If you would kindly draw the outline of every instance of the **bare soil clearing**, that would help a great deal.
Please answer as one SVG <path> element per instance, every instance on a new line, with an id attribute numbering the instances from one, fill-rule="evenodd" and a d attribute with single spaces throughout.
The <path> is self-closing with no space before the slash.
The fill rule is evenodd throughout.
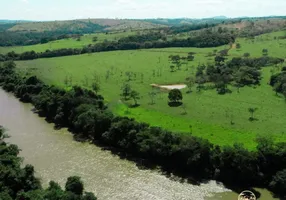
<path id="1" fill-rule="evenodd" d="M 155 87 L 167 90 L 178 89 L 180 90 L 185 88 L 188 86 L 184 84 L 167 85 L 161 85 L 155 84 L 151 84 L 152 87 Z"/>

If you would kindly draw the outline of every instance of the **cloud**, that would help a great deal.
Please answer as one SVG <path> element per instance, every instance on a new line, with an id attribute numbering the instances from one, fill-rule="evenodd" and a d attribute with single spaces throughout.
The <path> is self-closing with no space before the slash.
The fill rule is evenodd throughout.
<path id="1" fill-rule="evenodd" d="M 29 1 L 27 0 L 19 0 L 24 3 L 29 3 Z"/>

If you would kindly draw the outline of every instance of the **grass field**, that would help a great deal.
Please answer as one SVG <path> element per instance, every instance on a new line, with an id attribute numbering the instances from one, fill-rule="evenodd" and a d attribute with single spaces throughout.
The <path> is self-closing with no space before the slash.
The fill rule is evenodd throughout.
<path id="1" fill-rule="evenodd" d="M 285 58 L 286 56 L 285 47 L 286 49 L 286 39 L 274 39 L 274 37 L 278 38 L 280 36 L 284 36 L 286 35 L 286 31 L 282 31 L 273 33 L 265 34 L 264 34 L 255 38 L 253 41 L 249 39 L 242 38 L 238 38 L 236 42 L 241 44 L 241 49 L 238 50 L 236 49 L 231 50 L 230 53 L 233 56 L 240 56 L 247 52 L 253 57 L 258 57 L 262 55 L 262 51 L 264 48 L 269 50 L 268 51 L 268 55 L 271 56 Z"/>
<path id="2" fill-rule="evenodd" d="M 99 77 L 101 89 L 100 93 L 103 95 L 114 113 L 136 118 L 136 120 L 149 123 L 154 126 L 158 126 L 184 134 L 191 134 L 208 139 L 215 144 L 226 145 L 236 142 L 244 143 L 248 149 L 254 149 L 256 145 L 255 138 L 259 135 L 272 135 L 276 141 L 286 141 L 286 104 L 284 98 L 276 96 L 268 82 L 272 72 L 278 71 L 277 67 L 267 67 L 262 69 L 263 79 L 257 88 L 247 87 L 241 89 L 240 93 L 236 93 L 236 88 L 232 88 L 233 94 L 218 95 L 215 90 L 208 90 L 197 93 L 194 88 L 194 92 L 187 94 L 184 88 L 183 93 L 183 102 L 186 107 L 187 114 L 183 115 L 184 110 L 180 107 L 173 108 L 168 106 L 168 93 L 152 88 L 149 84 L 169 84 L 184 83 L 186 77 L 195 73 L 196 65 L 213 61 L 214 57 L 206 56 L 215 49 L 220 50 L 226 47 L 198 49 L 194 48 L 177 48 L 107 52 L 64 57 L 17 62 L 17 66 L 22 73 L 35 74 L 47 83 L 65 87 L 65 79 L 71 79 L 72 83 L 90 87 L 94 77 Z M 241 55 L 247 52 L 254 56 L 262 56 L 262 48 L 267 48 L 271 56 L 286 58 L 285 46 L 286 40 L 273 40 L 275 35 L 284 34 L 280 32 L 262 36 L 256 38 L 253 44 L 244 39 L 237 40 L 241 45 L 241 49 L 231 49 L 230 57 Z M 127 81 L 126 72 L 132 72 L 133 76 L 130 82 L 131 87 L 140 93 L 141 99 L 139 100 L 140 106 L 136 108 L 130 108 L 125 104 L 132 104 L 132 100 L 123 103 L 120 96 L 122 84 Z M 187 52 L 196 52 L 195 59 L 187 65 L 183 65 L 179 71 L 170 72 L 168 56 L 174 54 L 187 55 Z M 249 122 L 250 115 L 247 109 L 251 107 L 259 108 L 255 114 L 259 121 Z M 148 93 L 154 90 L 157 92 L 154 105 L 150 105 L 151 100 Z"/>
<path id="3" fill-rule="evenodd" d="M 44 44 L 40 44 L 25 46 L 2 47 L 0 47 L 0 54 L 5 54 L 9 52 L 14 51 L 17 53 L 21 53 L 34 50 L 36 52 L 43 52 L 47 50 L 52 50 L 64 48 L 81 48 L 84 46 L 91 44 L 102 42 L 105 40 L 111 41 L 115 41 L 123 37 L 126 37 L 130 35 L 136 34 L 135 30 L 134 32 L 129 31 L 127 32 L 116 32 L 107 34 L 103 33 L 89 34 L 83 35 L 80 40 L 81 41 L 77 41 L 77 38 L 71 38 L 53 41 Z M 98 37 L 98 38 L 97 42 L 93 42 L 93 37 Z"/>

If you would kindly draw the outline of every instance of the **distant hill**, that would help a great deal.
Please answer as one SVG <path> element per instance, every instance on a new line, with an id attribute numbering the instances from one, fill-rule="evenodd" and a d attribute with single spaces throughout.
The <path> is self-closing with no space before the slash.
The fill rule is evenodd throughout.
<path id="1" fill-rule="evenodd" d="M 18 23 L 8 29 L 8 31 L 27 32 L 37 32 L 52 31 L 73 32 L 86 33 L 100 31 L 110 31 L 119 30 L 136 29 L 134 30 L 151 29 L 163 27 L 165 25 L 160 25 L 149 22 L 142 21 L 138 20 L 116 19 L 81 19 L 79 20 L 56 21 L 38 22 L 30 22 Z"/>
<path id="2" fill-rule="evenodd" d="M 228 29 L 232 29 L 238 31 L 239 35 L 243 37 L 248 36 L 256 36 L 265 33 L 267 33 L 275 31 L 285 30 L 286 28 L 286 19 L 283 17 L 264 17 L 262 18 L 243 18 L 237 19 L 231 23 L 230 24 L 227 20 L 224 24 L 219 24 L 218 27 L 226 28 Z"/>
<path id="3" fill-rule="evenodd" d="M 31 22 L 33 21 L 23 20 L 12 20 L 0 19 L 0 24 L 11 24 L 20 23 L 27 22 Z"/>
<path id="4" fill-rule="evenodd" d="M 189 25 L 206 24 L 206 23 L 213 24 L 218 24 L 222 22 L 222 20 L 220 19 L 215 19 L 211 18 L 205 19 L 200 19 L 182 18 L 169 19 L 167 18 L 160 18 L 156 19 L 142 19 L 141 21 L 149 22 L 151 23 L 168 26 L 172 26 Z"/>
<path id="5" fill-rule="evenodd" d="M 109 31 L 130 30 L 139 30 L 161 28 L 173 26 L 189 25 L 208 24 L 218 25 L 222 23 L 235 23 L 243 21 L 249 21 L 266 20 L 271 19 L 272 22 L 278 19 L 285 19 L 286 17 L 282 16 L 255 17 L 229 18 L 225 16 L 215 16 L 210 18 L 197 19 L 187 18 L 168 18 L 146 19 L 80 19 L 76 20 L 54 21 L 40 21 L 42 22 L 19 20 L 8 20 L 4 19 L 0 20 L 0 31 L 4 30 L 16 32 L 47 32 L 47 31 L 67 33 L 88 33 Z M 239 28 L 243 25 L 239 24 Z"/>
<path id="6" fill-rule="evenodd" d="M 216 16 L 211 18 L 216 19 L 224 19 L 224 20 L 229 18 L 225 16 Z"/>

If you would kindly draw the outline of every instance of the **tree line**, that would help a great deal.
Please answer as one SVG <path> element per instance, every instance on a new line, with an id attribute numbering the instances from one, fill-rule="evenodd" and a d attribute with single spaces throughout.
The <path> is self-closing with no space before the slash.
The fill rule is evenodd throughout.
<path id="1" fill-rule="evenodd" d="M 120 39 L 119 38 L 119 43 L 126 43 L 130 42 L 143 43 L 149 41 L 156 41 L 161 39 L 162 40 L 166 40 L 166 38 L 163 33 L 157 32 L 149 32 L 151 33 L 143 34 L 138 34 L 125 37 L 124 37 Z"/>
<path id="2" fill-rule="evenodd" d="M 177 25 L 170 27 L 164 29 L 165 32 L 169 34 L 176 34 L 188 32 L 198 30 L 205 29 L 209 28 L 214 27 L 218 24 L 213 24 L 204 23 L 200 24 L 196 24 L 188 25 L 190 24 L 181 25 Z"/>
<path id="3" fill-rule="evenodd" d="M 79 37 L 83 34 L 72 34 L 68 33 L 51 31 L 47 32 L 21 32 L 3 31 L 5 32 L 0 32 L 0 46 L 22 46 L 38 44 L 42 44 L 57 40 L 75 37 Z"/>
<path id="4" fill-rule="evenodd" d="M 222 34 L 208 30 L 203 32 L 199 35 L 194 37 L 190 37 L 186 39 L 182 39 L 162 40 L 162 34 L 152 34 L 151 40 L 146 41 L 149 36 L 130 36 L 124 39 L 120 39 L 119 41 L 107 41 L 100 43 L 95 44 L 91 44 L 82 48 L 73 49 L 71 48 L 66 48 L 54 50 L 47 50 L 44 52 L 40 52 L 30 51 L 19 54 L 14 52 L 10 52 L 5 55 L 0 54 L 0 61 L 15 60 L 27 60 L 41 58 L 46 58 L 63 56 L 84 54 L 88 53 L 109 51 L 122 50 L 148 49 L 153 48 L 183 47 L 198 47 L 202 48 L 207 47 L 215 47 L 231 43 L 235 41 L 235 37 L 229 33 Z M 143 42 L 136 42 L 137 38 L 138 40 Z M 156 39 L 161 38 L 160 41 Z"/>
<path id="5" fill-rule="evenodd" d="M 19 156 L 20 149 L 15 145 L 6 143 L 5 140 L 8 137 L 5 133 L 4 128 L 0 125 L 0 199 L 3 200 L 70 200 L 97 200 L 93 193 L 88 192 L 84 192 L 84 185 L 80 178 L 76 176 L 68 177 L 65 186 L 64 191 L 59 184 L 50 180 L 48 188 L 45 189 L 43 188 L 39 179 L 35 177 L 35 171 L 33 166 L 29 164 L 21 168 L 22 160 Z"/>
<path id="6" fill-rule="evenodd" d="M 285 196 L 286 186 L 284 180 L 286 180 L 286 142 L 275 143 L 271 138 L 261 137 L 257 137 L 257 147 L 255 151 L 249 151 L 241 144 L 236 144 L 222 147 L 212 144 L 207 140 L 190 135 L 171 132 L 158 127 L 152 127 L 145 123 L 141 123 L 126 117 L 119 117 L 112 114 L 104 103 L 103 97 L 90 90 L 84 89 L 78 86 L 74 86 L 67 91 L 57 87 L 46 85 L 34 76 L 28 77 L 23 77 L 17 74 L 15 70 L 15 64 L 12 62 L 6 62 L 1 64 L 0 71 L 0 85 L 7 91 L 12 92 L 21 100 L 25 102 L 31 102 L 35 107 L 40 115 L 45 116 L 47 120 L 53 122 L 59 127 L 68 127 L 73 132 L 75 139 L 81 139 L 95 141 L 108 147 L 116 148 L 118 151 L 137 158 L 143 162 L 147 161 L 162 166 L 162 169 L 171 172 L 189 177 L 193 177 L 198 180 L 207 179 L 214 179 L 222 182 L 226 184 L 248 187 L 256 186 L 269 188 L 278 195 Z"/>

